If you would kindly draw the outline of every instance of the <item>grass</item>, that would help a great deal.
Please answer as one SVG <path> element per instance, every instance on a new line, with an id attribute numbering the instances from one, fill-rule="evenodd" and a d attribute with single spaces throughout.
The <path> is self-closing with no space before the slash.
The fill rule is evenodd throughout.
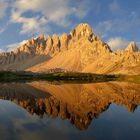
<path id="1" fill-rule="evenodd" d="M 122 78 L 123 81 L 131 82 L 135 83 L 140 84 L 140 75 L 124 75 Z"/>
<path id="2" fill-rule="evenodd" d="M 63 73 L 65 72 L 55 73 L 36 73 L 21 71 L 14 72 L 8 71 L 1 71 L 0 74 L 0 81 L 3 82 L 20 81 L 31 81 L 38 80 L 55 81 L 74 81 L 81 82 L 79 81 L 86 82 L 98 82 L 109 81 L 113 81 L 118 79 L 121 77 L 118 75 L 107 75 L 99 74 L 83 73 L 79 73 L 69 72 Z"/>
<path id="3" fill-rule="evenodd" d="M 0 71 L 0 82 L 19 82 L 34 81 L 43 80 L 48 81 L 59 82 L 76 83 L 85 83 L 98 82 L 115 81 L 122 81 L 138 83 L 140 84 L 140 75 L 109 75 L 101 74 L 85 73 L 65 72 L 47 73 L 37 73 L 21 71 L 11 72 L 13 71 Z"/>

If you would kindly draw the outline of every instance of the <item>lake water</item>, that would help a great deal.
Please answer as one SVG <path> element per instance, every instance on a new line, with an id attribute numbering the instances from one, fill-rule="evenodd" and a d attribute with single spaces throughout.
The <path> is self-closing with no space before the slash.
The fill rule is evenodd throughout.
<path id="1" fill-rule="evenodd" d="M 50 83 L 39 81 L 40 82 L 22 83 L 1 83 L 0 86 L 0 140 L 67 140 L 140 140 L 140 85 L 138 84 L 122 82 L 109 82 L 103 83 L 81 84 L 68 84 Z"/>

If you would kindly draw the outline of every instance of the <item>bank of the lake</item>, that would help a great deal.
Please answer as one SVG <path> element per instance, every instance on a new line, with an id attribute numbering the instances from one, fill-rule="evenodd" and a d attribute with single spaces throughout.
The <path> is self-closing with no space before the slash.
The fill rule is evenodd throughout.
<path id="1" fill-rule="evenodd" d="M 67 72 L 63 72 L 49 73 L 37 73 L 22 71 L 1 71 L 0 74 L 0 81 L 3 82 L 1 81 L 8 82 L 15 81 L 30 80 L 28 81 L 37 80 L 41 80 L 54 81 L 54 80 L 58 81 L 62 80 L 63 81 L 80 81 L 95 82 L 112 81 L 121 79 L 122 76 L 118 75 L 110 75 L 100 74 L 84 73 Z"/>

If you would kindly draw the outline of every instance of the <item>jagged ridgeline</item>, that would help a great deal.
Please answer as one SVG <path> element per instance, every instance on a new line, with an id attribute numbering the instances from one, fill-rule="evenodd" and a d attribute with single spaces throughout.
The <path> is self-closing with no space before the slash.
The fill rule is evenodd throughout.
<path id="1" fill-rule="evenodd" d="M 138 48 L 134 42 L 130 42 L 127 48 L 124 50 L 113 52 L 108 45 L 103 41 L 102 41 L 100 37 L 94 34 L 90 25 L 86 24 L 80 24 L 74 28 L 69 34 L 64 33 L 59 36 L 55 34 L 51 36 L 47 36 L 41 35 L 37 38 L 33 38 L 21 46 L 10 52 L 5 52 L 0 54 L 0 70 L 24 70 L 36 72 L 64 71 L 81 72 L 86 72 L 102 74 L 119 74 L 117 73 L 124 74 L 140 74 L 140 53 Z"/>

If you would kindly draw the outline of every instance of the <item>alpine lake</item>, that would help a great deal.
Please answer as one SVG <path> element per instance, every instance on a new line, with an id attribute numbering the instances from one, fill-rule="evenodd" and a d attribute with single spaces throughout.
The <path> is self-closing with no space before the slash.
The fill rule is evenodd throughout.
<path id="1" fill-rule="evenodd" d="M 132 80 L 133 78 L 129 76 L 129 80 L 117 80 L 111 79 L 99 80 L 98 78 L 92 81 L 89 75 L 88 80 L 85 78 L 82 80 L 77 79 L 72 81 L 73 78 L 68 80 L 62 80 L 59 76 L 56 80 L 44 80 L 44 78 L 33 78 L 33 80 L 27 78 L 15 80 L 14 78 L 10 78 L 6 81 L 1 75 L 0 90 L 0 139 L 3 140 L 49 140 L 116 140 L 139 140 L 140 138 L 140 83 Z M 60 78 L 61 81 L 57 80 Z"/>

